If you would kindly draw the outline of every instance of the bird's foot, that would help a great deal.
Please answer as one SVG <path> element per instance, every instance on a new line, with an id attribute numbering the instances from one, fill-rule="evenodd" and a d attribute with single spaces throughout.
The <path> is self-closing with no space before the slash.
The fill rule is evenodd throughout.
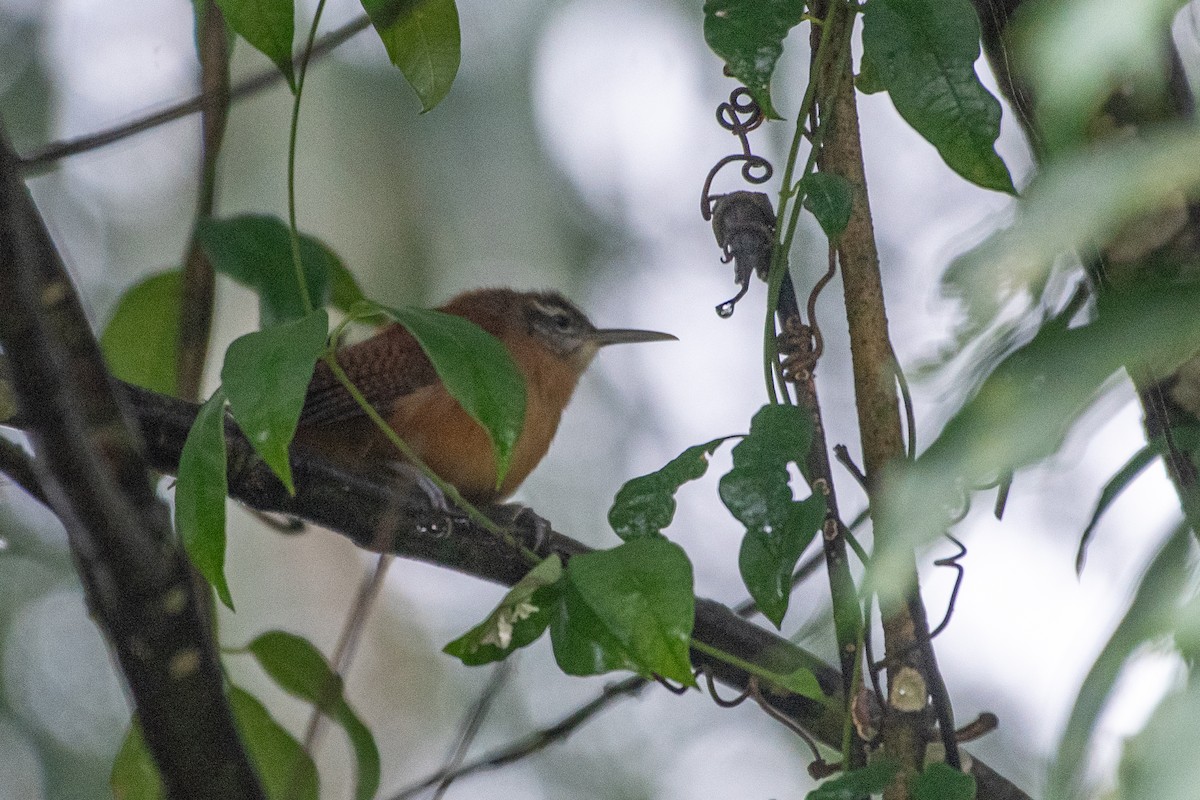
<path id="1" fill-rule="evenodd" d="M 433 510 L 441 513 L 462 517 L 464 513 L 450 502 L 446 496 L 433 480 L 421 470 L 409 462 L 396 460 L 388 462 L 387 466 L 393 476 L 398 482 L 415 485 L 425 494 Z"/>

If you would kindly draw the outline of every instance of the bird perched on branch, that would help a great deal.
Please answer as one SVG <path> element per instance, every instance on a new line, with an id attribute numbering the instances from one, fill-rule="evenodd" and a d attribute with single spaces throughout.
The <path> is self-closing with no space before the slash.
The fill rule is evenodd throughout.
<path id="1" fill-rule="evenodd" d="M 460 294 L 438 310 L 472 321 L 504 343 L 526 383 L 526 418 L 504 482 L 498 489 L 496 461 L 488 434 L 447 392 L 426 354 L 406 328 L 395 322 L 368 340 L 338 350 L 336 360 L 354 384 L 395 431 L 433 471 L 473 502 L 501 501 L 513 493 L 545 455 L 578 380 L 600 348 L 611 344 L 675 340 L 670 334 L 641 330 L 596 328 L 574 304 L 555 292 L 520 292 L 509 289 L 481 289 Z M 309 387 L 295 440 L 350 468 L 361 471 L 400 461 L 401 455 L 341 385 L 324 362 L 318 362 Z"/>

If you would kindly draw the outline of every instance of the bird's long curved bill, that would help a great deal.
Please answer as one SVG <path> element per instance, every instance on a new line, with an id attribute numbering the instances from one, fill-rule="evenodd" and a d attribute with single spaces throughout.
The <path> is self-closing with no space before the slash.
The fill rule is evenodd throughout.
<path id="1" fill-rule="evenodd" d="M 602 329 L 594 331 L 591 338 L 599 347 L 614 344 L 662 341 L 678 341 L 677 337 L 671 334 L 653 331 L 633 329 Z"/>

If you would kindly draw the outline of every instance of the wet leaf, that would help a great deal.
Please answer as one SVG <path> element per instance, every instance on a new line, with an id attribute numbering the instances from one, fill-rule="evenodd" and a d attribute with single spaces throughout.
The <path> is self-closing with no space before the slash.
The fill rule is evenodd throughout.
<path id="1" fill-rule="evenodd" d="M 765 114 L 771 118 L 780 118 L 771 101 L 770 83 L 777 62 L 783 51 L 783 42 L 790 30 L 802 20 L 805 7 L 803 0 L 707 0 L 704 6 L 704 36 L 708 45 L 725 63 L 729 73 L 746 87 Z"/>
<path id="2" fill-rule="evenodd" d="M 173 396 L 177 395 L 176 368 L 182 286 L 182 273 L 175 269 L 145 278 L 124 293 L 99 341 L 111 373 L 119 379 L 156 392 Z"/>
<path id="3" fill-rule="evenodd" d="M 694 601 L 691 564 L 680 547 L 661 538 L 651 537 L 632 540 L 610 550 L 573 556 L 567 565 L 564 601 L 550 627 L 556 661 L 566 674 L 581 675 L 599 674 L 617 669 L 628 669 L 645 676 L 657 675 L 694 687 L 688 648 L 694 619 Z"/>
<path id="4" fill-rule="evenodd" d="M 406 307 L 380 309 L 407 329 L 416 339 L 430 360 L 447 390 L 471 417 L 482 425 L 491 439 L 497 463 L 497 488 L 501 485 L 508 471 L 516 444 L 524 424 L 526 397 L 524 379 L 507 349 L 500 341 L 463 317 L 427 309 Z"/>
<path id="5" fill-rule="evenodd" d="M 703 477 L 708 467 L 708 457 L 729 437 L 723 437 L 703 444 L 690 447 L 658 471 L 629 480 L 619 490 L 608 513 L 609 523 L 618 536 L 625 541 L 642 537 L 659 535 L 662 529 L 670 525 L 676 509 L 675 494 L 684 483 Z"/>
<path id="6" fill-rule="evenodd" d="M 293 0 L 215 0 L 230 28 L 276 64 L 294 92 L 295 88 L 292 59 L 292 46 L 294 35 L 294 18 L 295 12 Z"/>
<path id="7" fill-rule="evenodd" d="M 448 94 L 458 70 L 461 54 L 459 19 L 454 0 L 362 0 L 362 4 L 383 43 L 392 63 L 399 68 L 420 99 L 423 113 L 432 109 Z"/>
<path id="8" fill-rule="evenodd" d="M 224 422 L 225 394 L 220 388 L 201 407 L 186 439 L 180 458 L 175 499 L 175 521 L 176 529 L 194 566 L 214 588 L 222 602 L 233 611 L 234 606 L 224 572 L 226 548 L 226 517 L 227 473 Z"/>
<path id="9" fill-rule="evenodd" d="M 342 679 L 334 673 L 320 651 L 305 638 L 281 631 L 270 631 L 257 637 L 247 646 L 264 671 L 285 691 L 320 708 L 325 715 L 343 728 L 355 753 L 357 772 L 355 800 L 371 800 L 377 792 L 380 781 L 380 755 L 372 734 L 345 699 Z"/>
<path id="10" fill-rule="evenodd" d="M 279 324 L 238 338 L 228 348 L 221 374 L 223 389 L 229 401 L 231 415 L 257 452 L 281 480 L 290 493 L 294 493 L 289 458 L 289 446 L 295 432 L 307 389 L 317 359 L 324 350 L 328 328 L 327 312 L 321 309 L 296 321 Z"/>

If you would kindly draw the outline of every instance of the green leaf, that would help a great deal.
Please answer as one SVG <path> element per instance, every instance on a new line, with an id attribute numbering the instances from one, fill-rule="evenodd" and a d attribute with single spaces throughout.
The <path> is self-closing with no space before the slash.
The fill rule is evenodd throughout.
<path id="1" fill-rule="evenodd" d="M 158 768 L 146 747 L 140 728 L 135 718 L 131 720 L 125 737 L 114 761 L 110 775 L 110 787 L 114 800 L 165 800 L 166 796 Z"/>
<path id="2" fill-rule="evenodd" d="M 259 296 L 260 327 L 264 327 L 301 318 L 308 313 L 298 288 L 288 227 L 276 217 L 265 215 L 244 215 L 225 219 L 202 220 L 197 235 L 215 270 L 254 290 Z M 335 254 L 316 238 L 301 234 L 300 239 L 301 262 L 304 268 L 310 299 L 314 307 L 324 306 L 329 300 L 329 273 L 344 268 Z"/>
<path id="3" fill-rule="evenodd" d="M 294 0 L 215 0 L 231 29 L 276 64 L 294 92 L 295 88 L 292 60 L 292 46 L 294 34 Z"/>
<path id="4" fill-rule="evenodd" d="M 406 307 L 380 309 L 407 329 L 416 339 L 430 360 L 447 390 L 470 416 L 486 430 L 492 443 L 497 465 L 497 489 L 501 486 L 508 471 L 516 444 L 525 421 L 526 389 L 522 375 L 505 346 L 497 339 L 462 317 L 428 309 Z"/>
<path id="5" fill-rule="evenodd" d="M 770 118 L 781 119 L 771 101 L 770 82 L 777 62 L 783 51 L 783 42 L 790 30 L 802 20 L 805 6 L 803 0 L 706 0 L 704 7 L 704 35 L 706 43 L 725 63 L 729 73 L 746 87 L 765 114 Z"/>
<path id="6" fill-rule="evenodd" d="M 561 601 L 562 587 L 559 582 L 563 574 L 562 560 L 556 555 L 551 555 L 532 569 L 508 592 L 494 611 L 481 623 L 445 646 L 444 652 L 456 657 L 469 666 L 483 665 L 507 658 L 514 651 L 537 640 L 548 626 Z"/>
<path id="7" fill-rule="evenodd" d="M 882 759 L 873 762 L 862 768 L 841 774 L 824 782 L 806 796 L 806 800 L 859 800 L 865 795 L 881 793 L 891 782 L 898 771 L 897 766 L 888 760 Z"/>
<path id="8" fill-rule="evenodd" d="M 312 759 L 293 736 L 272 718 L 260 701 L 239 687 L 231 685 L 229 691 L 230 702 L 239 731 L 247 750 L 255 765 L 269 800 L 318 800 L 318 774 Z"/>
<path id="9" fill-rule="evenodd" d="M 982 86 L 973 67 L 980 54 L 979 22 L 969 0 L 873 0 L 865 6 L 863 29 L 863 62 L 870 75 L 885 86 L 899 114 L 924 138 L 936 148 L 948 166 L 968 180 L 982 187 L 1015 194 L 1009 171 L 993 147 L 1000 130 L 1001 108 L 999 102 Z"/>
<path id="10" fill-rule="evenodd" d="M 124 293 L 101 337 L 100 344 L 111 372 L 117 378 L 162 394 L 173 395 L 177 393 L 176 365 L 182 289 L 182 273 L 177 269 L 153 275 L 139 282 Z"/>
<path id="11" fill-rule="evenodd" d="M 815 494 L 804 501 L 791 503 L 786 523 L 781 529 L 773 530 L 768 526 L 748 528 L 742 542 L 739 554 L 739 571 L 760 611 L 779 627 L 786 612 L 792 588 L 792 574 L 800 557 L 821 527 L 827 509 L 823 495 Z"/>
<path id="12" fill-rule="evenodd" d="M 362 0 L 362 4 L 382 41 L 392 63 L 399 68 L 420 99 L 423 113 L 432 109 L 448 94 L 458 70 L 461 56 L 459 18 L 454 0 Z"/>
<path id="13" fill-rule="evenodd" d="M 983 325 L 1012 300 L 1038 290 L 1050 277 L 1057 257 L 1065 252 L 1111 238 L 1114 233 L 1164 207 L 1177 207 L 1182 215 L 1181 198 L 1200 185 L 1200 132 L 1191 127 L 1148 133 L 1141 137 L 1094 145 L 1089 152 L 1050 162 L 1023 194 L 1014 225 L 991 236 L 978 247 L 955 261 L 943 278 L 945 292 L 965 302 L 968 320 L 975 326 Z"/>
<path id="14" fill-rule="evenodd" d="M 976 781 L 974 776 L 959 771 L 942 762 L 936 762 L 929 765 L 919 774 L 910 780 L 909 787 L 913 800 L 974 800 L 976 792 Z"/>
<path id="15" fill-rule="evenodd" d="M 355 752 L 357 768 L 356 800 L 370 800 L 378 789 L 380 781 L 380 756 L 373 736 L 344 698 L 342 679 L 334 673 L 321 653 L 306 638 L 281 631 L 270 631 L 261 635 L 249 644 L 248 648 L 265 672 L 285 691 L 313 704 L 344 729 Z"/>
<path id="16" fill-rule="evenodd" d="M 1162 446 L 1161 440 L 1155 440 L 1138 451 L 1117 471 L 1104 487 L 1086 527 L 1081 535 L 1076 557 L 1076 570 L 1077 574 L 1082 572 L 1088 544 L 1100 518 L 1121 493 L 1161 454 Z"/>
<path id="17" fill-rule="evenodd" d="M 801 183 L 801 190 L 805 193 L 804 205 L 814 216 L 828 238 L 836 241 L 844 231 L 850 219 L 853 201 L 850 184 L 843 176 L 832 173 L 815 172 L 808 175 Z"/>
<path id="18" fill-rule="evenodd" d="M 739 557 L 739 565 L 744 582 L 761 610 L 778 628 L 785 614 L 790 594 L 790 577 L 801 552 L 811 539 L 815 529 L 807 530 L 814 514 L 823 513 L 823 500 L 797 505 L 793 500 L 787 463 L 804 464 L 811 444 L 812 422 L 807 412 L 797 406 L 769 405 L 760 409 L 752 419 L 750 433 L 732 450 L 734 468 L 720 479 L 719 492 L 722 502 L 747 530 Z"/>
<path id="19" fill-rule="evenodd" d="M 708 469 L 708 458 L 728 437 L 724 437 L 699 445 L 689 447 L 658 471 L 629 480 L 619 490 L 608 513 L 608 521 L 618 536 L 623 540 L 659 535 L 661 530 L 670 525 L 677 507 L 674 495 L 683 484 L 702 477 Z"/>
<path id="20" fill-rule="evenodd" d="M 1141 645 L 1168 632 L 1177 619 L 1178 603 L 1189 579 L 1190 532 L 1186 525 L 1180 525 L 1166 542 L 1149 566 L 1126 613 L 1091 668 L 1080 690 L 1048 774 L 1046 795 L 1052 797 L 1071 797 L 1077 794 L 1090 738 L 1096 723 L 1127 660 Z"/>
<path id="21" fill-rule="evenodd" d="M 1118 87 L 1132 87 L 1138 96 L 1146 98 L 1165 95 L 1168 71 L 1171 21 L 1186 0 L 1145 0 L 1127 5 L 1114 0 L 1056 0 L 1024 3 L 1014 25 L 1013 36 L 1016 63 L 1024 63 L 1037 103 L 1037 117 L 1045 146 L 1051 150 L 1082 143 L 1089 127 Z"/>
<path id="22" fill-rule="evenodd" d="M 626 668 L 648 677 L 653 674 L 695 687 L 689 656 L 689 644 L 694 618 L 694 601 L 691 564 L 680 547 L 662 538 L 642 538 L 624 543 L 614 549 L 573 556 L 567 564 L 564 601 L 550 627 L 556 662 L 569 675 L 592 675 Z"/>
<path id="23" fill-rule="evenodd" d="M 223 388 L 229 401 L 231 414 L 259 454 L 281 480 L 290 493 L 294 493 L 288 453 L 316 361 L 324 349 L 328 330 L 328 319 L 325 311 L 320 309 L 301 319 L 281 324 L 242 336 L 233 342 L 227 350 L 221 374 Z"/>
<path id="24" fill-rule="evenodd" d="M 227 470 L 224 425 L 225 393 L 219 388 L 201 407 L 187 437 L 180 457 L 175 502 L 175 521 L 176 529 L 194 566 L 214 588 L 222 602 L 233 611 L 234 607 L 225 575 Z"/>

